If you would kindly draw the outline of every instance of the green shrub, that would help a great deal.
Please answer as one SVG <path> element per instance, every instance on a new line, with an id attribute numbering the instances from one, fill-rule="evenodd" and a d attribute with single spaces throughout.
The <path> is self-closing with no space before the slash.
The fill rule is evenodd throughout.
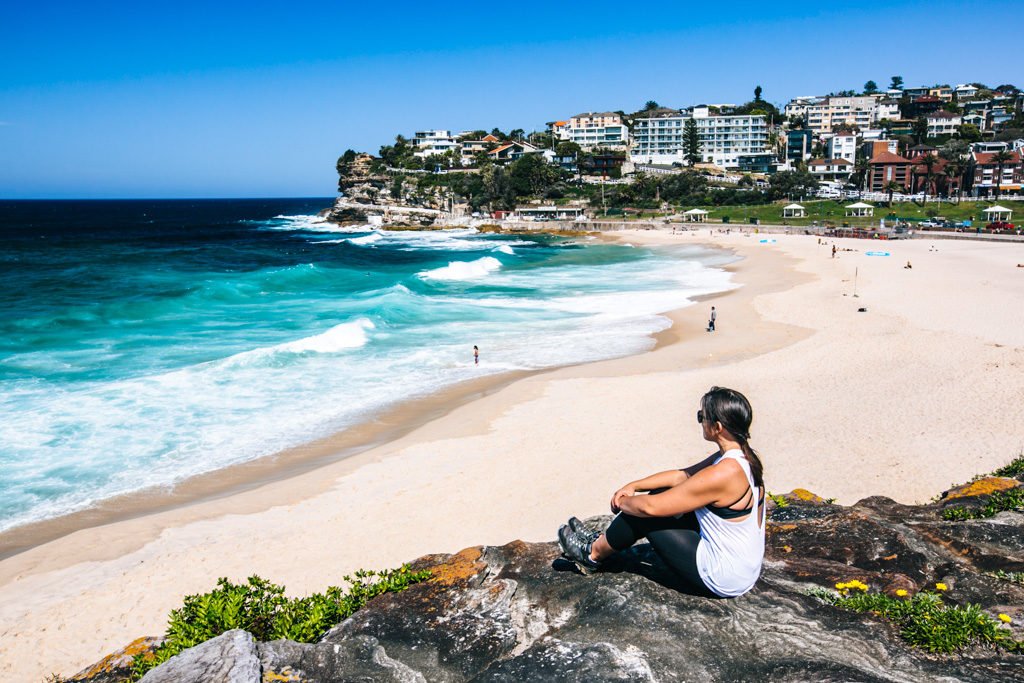
<path id="1" fill-rule="evenodd" d="M 412 572 L 407 564 L 398 569 L 381 571 L 361 570 L 342 579 L 348 584 L 347 593 L 338 587 L 330 587 L 323 593 L 292 599 L 285 597 L 283 587 L 256 576 L 249 577 L 246 583 L 234 584 L 226 578 L 219 578 L 216 589 L 208 593 L 187 596 L 182 607 L 171 612 L 163 644 L 152 654 L 137 656 L 133 662 L 133 680 L 138 680 L 148 671 L 180 652 L 233 629 L 242 629 L 251 633 L 258 642 L 285 639 L 301 642 L 313 642 L 335 625 L 352 615 L 374 597 L 389 592 L 397 592 L 430 577 L 430 571 Z"/>
<path id="2" fill-rule="evenodd" d="M 1024 584 L 1024 572 L 1008 572 L 1001 570 L 996 570 L 991 572 L 986 572 L 986 575 L 1003 580 L 1019 584 Z"/>
<path id="3" fill-rule="evenodd" d="M 937 592 L 922 592 L 908 598 L 891 597 L 881 593 L 858 593 L 846 596 L 821 588 L 811 590 L 810 594 L 833 606 L 861 613 L 870 612 L 892 621 L 900 630 L 901 637 L 911 645 L 932 653 L 952 653 L 973 644 L 985 644 L 1000 647 L 1011 652 L 1024 653 L 1024 641 L 1015 640 L 1007 629 L 1002 628 L 999 622 L 981 610 L 979 606 L 971 604 L 962 607 L 945 605 Z"/>
<path id="4" fill-rule="evenodd" d="M 941 511 L 941 518 L 948 520 L 960 520 L 990 518 L 1000 512 L 1010 510 L 1024 510 L 1024 488 L 1019 488 L 1003 491 L 997 491 L 991 494 L 983 507 L 976 509 L 963 506 L 949 507 Z"/>
<path id="5" fill-rule="evenodd" d="M 783 495 L 779 494 L 774 494 L 769 491 L 768 495 L 770 499 L 774 502 L 777 508 L 781 509 L 785 508 L 789 506 L 789 502 Z"/>
<path id="6" fill-rule="evenodd" d="M 1021 455 L 1012 461 L 1007 465 L 993 472 L 993 476 L 1008 477 L 1021 477 L 1024 473 L 1024 455 Z"/>

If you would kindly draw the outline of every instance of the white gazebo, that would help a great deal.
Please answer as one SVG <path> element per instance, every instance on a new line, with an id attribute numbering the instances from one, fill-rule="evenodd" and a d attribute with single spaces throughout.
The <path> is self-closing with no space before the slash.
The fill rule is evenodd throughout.
<path id="1" fill-rule="evenodd" d="M 795 203 L 784 207 L 783 210 L 783 218 L 787 218 L 806 217 L 806 208 L 800 205 Z"/>
<path id="2" fill-rule="evenodd" d="M 847 217 L 872 217 L 874 209 L 872 205 L 862 202 L 858 202 L 845 207 Z"/>
<path id="3" fill-rule="evenodd" d="M 1003 221 L 1009 222 L 1012 217 L 1012 209 L 1010 209 L 997 205 L 982 210 L 985 217 L 988 222 Z"/>
<path id="4" fill-rule="evenodd" d="M 684 212 L 683 215 L 684 222 L 706 222 L 709 212 L 698 208 L 694 208 Z"/>

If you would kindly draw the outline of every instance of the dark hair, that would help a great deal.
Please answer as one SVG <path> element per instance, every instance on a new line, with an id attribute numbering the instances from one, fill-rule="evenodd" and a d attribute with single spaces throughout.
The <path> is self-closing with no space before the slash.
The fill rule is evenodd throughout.
<path id="1" fill-rule="evenodd" d="M 701 407 L 706 421 L 710 424 L 718 422 L 738 441 L 749 464 L 754 481 L 757 486 L 763 486 L 763 466 L 759 457 L 749 444 L 751 423 L 753 418 L 752 409 L 749 402 L 743 394 L 731 389 L 714 386 L 701 398 Z"/>

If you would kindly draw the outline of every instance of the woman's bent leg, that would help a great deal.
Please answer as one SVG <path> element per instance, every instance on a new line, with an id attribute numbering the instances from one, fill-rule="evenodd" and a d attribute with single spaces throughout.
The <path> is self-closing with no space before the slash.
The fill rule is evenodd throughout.
<path id="1" fill-rule="evenodd" d="M 606 542 L 616 551 L 624 550 L 642 538 L 647 538 L 656 552 L 676 574 L 682 578 L 694 589 L 704 595 L 713 595 L 700 577 L 696 561 L 697 547 L 700 541 L 699 524 L 694 513 L 690 512 L 681 517 L 655 518 L 642 518 L 621 513 L 614 518 L 605 533 Z"/>

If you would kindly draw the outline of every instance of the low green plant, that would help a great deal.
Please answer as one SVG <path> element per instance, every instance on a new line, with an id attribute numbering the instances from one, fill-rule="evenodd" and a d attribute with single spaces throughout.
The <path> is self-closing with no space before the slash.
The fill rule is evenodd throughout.
<path id="1" fill-rule="evenodd" d="M 911 645 L 932 653 L 952 653 L 973 644 L 985 644 L 999 647 L 1011 652 L 1024 653 L 1024 642 L 1014 639 L 1010 631 L 976 605 L 956 606 L 946 605 L 938 592 L 922 592 L 910 597 L 894 597 L 881 593 L 860 592 L 847 595 L 845 589 L 842 594 L 821 588 L 815 588 L 808 592 L 827 604 L 860 613 L 868 612 L 876 614 L 896 624 L 903 639 Z"/>
<path id="2" fill-rule="evenodd" d="M 397 592 L 430 577 L 430 571 L 413 572 L 407 564 L 397 569 L 381 571 L 358 570 L 354 575 L 342 578 L 348 586 L 348 590 L 333 586 L 320 593 L 301 598 L 289 598 L 284 595 L 285 588 L 257 576 L 250 576 L 246 583 L 234 584 L 225 577 L 218 580 L 216 589 L 208 593 L 186 596 L 182 607 L 171 612 L 164 641 L 154 652 L 138 656 L 133 661 L 132 680 L 138 680 L 148 671 L 180 652 L 233 629 L 242 629 L 250 632 L 258 642 L 285 639 L 301 642 L 313 642 L 332 627 L 352 615 L 374 597 L 389 592 Z"/>
<path id="3" fill-rule="evenodd" d="M 1024 511 L 1024 487 L 1013 489 L 993 492 L 988 498 L 983 507 L 974 509 L 964 506 L 952 506 L 942 510 L 941 517 L 946 520 L 960 520 L 989 518 L 1001 512 L 1011 510 Z"/>
<path id="4" fill-rule="evenodd" d="M 783 495 L 770 493 L 769 491 L 768 495 L 770 499 L 774 502 L 777 508 L 781 509 L 785 508 L 789 506 L 789 502 Z"/>
<path id="5" fill-rule="evenodd" d="M 1022 454 L 1005 466 L 994 471 L 992 475 L 1002 477 L 1021 477 L 1024 473 L 1024 454 Z"/>
<path id="6" fill-rule="evenodd" d="M 996 571 L 986 572 L 986 575 L 1003 580 L 1019 584 L 1024 584 L 1024 572 L 1008 572 L 1001 570 L 994 570 Z"/>

